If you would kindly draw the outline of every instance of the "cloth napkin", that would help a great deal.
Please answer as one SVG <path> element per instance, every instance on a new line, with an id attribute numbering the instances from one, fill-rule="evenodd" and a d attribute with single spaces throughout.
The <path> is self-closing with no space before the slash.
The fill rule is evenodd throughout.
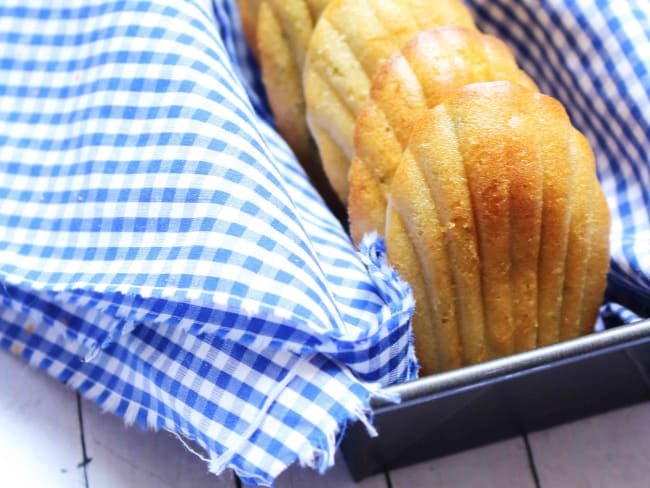
<path id="1" fill-rule="evenodd" d="M 408 286 L 387 266 L 382 240 L 370 235 L 358 251 L 308 181 L 291 152 L 273 128 L 256 66 L 244 41 L 234 0 L 70 0 L 66 2 L 7 0 L 0 8 L 0 346 L 72 387 L 128 423 L 172 432 L 199 445 L 212 472 L 232 467 L 247 484 L 270 484 L 293 461 L 325 470 L 330 465 L 347 421 L 362 420 L 372 433 L 369 400 L 389 384 L 416 378 L 409 321 L 414 305 Z M 546 92 L 559 98 L 595 148 L 599 174 L 613 214 L 611 280 L 613 291 L 642 303 L 650 299 L 650 78 L 650 27 L 647 10 L 635 2 L 478 0 L 468 3 L 481 29 L 498 35 L 512 46 L 522 66 Z M 612 302 L 606 311 L 629 321 L 637 316 Z"/>

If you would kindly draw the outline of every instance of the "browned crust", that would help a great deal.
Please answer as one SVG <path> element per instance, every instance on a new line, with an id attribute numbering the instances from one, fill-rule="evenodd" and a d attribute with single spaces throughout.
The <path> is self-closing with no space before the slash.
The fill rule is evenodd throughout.
<path id="1" fill-rule="evenodd" d="M 422 275 L 422 279 L 410 284 L 416 292 L 416 311 L 421 314 L 422 320 L 414 330 L 417 338 L 418 330 L 424 330 L 430 341 L 437 343 L 440 369 L 445 370 L 456 368 L 463 365 L 457 313 L 454 301 L 454 286 L 451 265 L 447 251 L 444 236 L 445 230 L 441 225 L 432 195 L 422 174 L 422 168 L 407 150 L 404 160 L 395 173 L 388 212 L 395 211 L 399 216 L 404 230 L 392 226 L 400 220 L 391 218 L 387 232 L 387 245 L 389 260 L 406 277 Z M 403 242 L 409 241 L 413 255 L 395 253 L 393 248 L 396 236 Z M 434 359 L 426 357 L 432 350 L 417 351 L 421 362 L 429 362 Z M 422 307 L 426 299 L 429 309 L 427 315 L 417 307 Z M 424 290 L 417 289 L 424 285 Z"/>
<path id="2" fill-rule="evenodd" d="M 430 326 L 417 325 L 437 347 L 437 356 L 426 361 L 439 363 L 441 369 L 452 368 L 457 361 L 468 364 L 579 336 L 592 330 L 603 295 L 608 264 L 609 212 L 597 180 L 593 155 L 584 137 L 572 126 L 562 105 L 555 100 L 507 81 L 470 84 L 417 120 L 405 153 L 395 172 L 389 191 L 386 231 L 389 258 L 402 274 L 418 278 L 412 288 L 426 287 L 417 294 L 416 311 L 425 299 L 429 301 L 421 315 L 427 314 Z M 426 351 L 419 351 L 420 359 L 431 351 L 431 344 Z M 390 248 L 401 238 L 398 251 Z M 398 221 L 402 228 L 393 228 Z"/>
<path id="3" fill-rule="evenodd" d="M 350 118 L 354 121 L 368 98 L 371 78 L 382 62 L 396 52 L 414 35 L 427 28 L 444 25 L 461 25 L 471 29 L 475 28 L 470 14 L 460 1 L 433 2 L 418 0 L 333 0 L 324 10 L 314 30 L 309 46 L 304 74 L 308 124 L 316 140 L 323 165 L 328 176 L 337 174 L 342 167 L 344 174 L 332 177 L 332 185 L 343 202 L 347 202 L 349 189 L 347 175 L 354 150 L 353 145 L 354 124 L 340 124 L 341 118 Z M 318 134 L 327 134 L 329 139 L 339 145 L 338 151 L 323 148 Z M 323 98 L 336 100 L 337 109 L 324 108 Z"/>
<path id="4" fill-rule="evenodd" d="M 461 87 L 470 83 L 482 81 L 505 80 L 516 82 L 532 90 L 536 89 L 534 82 L 518 68 L 514 58 L 505 45 L 496 38 L 456 26 L 447 26 L 422 31 L 405 45 L 401 52 L 393 56 L 384 63 L 372 79 L 370 98 L 358 116 L 355 129 L 355 157 L 360 160 L 351 167 L 349 177 L 350 183 L 361 178 L 355 171 L 362 171 L 375 177 L 365 183 L 366 195 L 361 199 L 357 193 L 351 191 L 348 200 L 351 233 L 355 242 L 359 242 L 364 233 L 374 230 L 383 233 L 387 188 L 403 151 L 408 141 L 415 121 L 421 113 L 443 101 Z M 370 194 L 379 195 L 375 201 L 365 197 Z"/>

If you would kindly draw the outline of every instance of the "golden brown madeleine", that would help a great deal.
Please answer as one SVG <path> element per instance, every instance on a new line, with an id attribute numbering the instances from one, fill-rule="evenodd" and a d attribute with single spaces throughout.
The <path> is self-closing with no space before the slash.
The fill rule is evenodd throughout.
<path id="1" fill-rule="evenodd" d="M 602 299 L 606 285 L 606 274 L 601 270 L 608 270 L 610 258 L 609 240 L 592 237 L 594 236 L 609 235 L 610 225 L 610 212 L 600 184 L 594 176 L 595 195 L 592 204 L 593 219 L 592 236 L 590 241 L 588 266 L 579 327 L 577 335 L 581 336 L 592 332 L 598 315 L 599 307 L 602 303 Z"/>
<path id="2" fill-rule="evenodd" d="M 544 210 L 539 268 L 539 326 L 538 347 L 583 335 L 592 331 L 604 293 L 609 262 L 609 237 L 610 215 L 602 190 L 596 176 L 594 155 L 586 139 L 566 121 L 562 127 L 558 122 L 552 127 L 549 119 L 539 126 L 540 131 L 556 131 L 559 140 L 539 155 L 546 158 L 544 166 Z M 567 118 L 564 110 L 558 103 L 555 107 L 558 117 Z M 568 208 L 564 213 L 559 211 L 560 202 Z M 550 202 L 557 202 L 559 208 L 553 208 Z M 549 180 L 555 184 L 549 186 Z"/>
<path id="3" fill-rule="evenodd" d="M 570 158 L 591 161 L 591 165 L 579 165 L 570 174 L 570 183 L 571 191 L 569 199 L 570 215 L 562 306 L 561 321 L 559 331 L 559 340 L 566 340 L 577 336 L 580 326 L 583 298 L 590 254 L 590 245 L 594 224 L 594 213 L 591 208 L 595 200 L 596 188 L 593 183 L 595 171 L 595 166 L 590 146 L 581 134 L 575 133 L 568 140 Z"/>
<path id="4" fill-rule="evenodd" d="M 568 247 L 564 288 L 562 319 L 560 326 L 560 339 L 564 340 L 583 335 L 591 331 L 595 322 L 605 286 L 606 274 L 594 273 L 594 269 L 607 269 L 609 260 L 609 241 L 594 237 L 598 235 L 609 235 L 609 211 L 603 194 L 595 174 L 595 161 L 590 146 L 582 134 L 576 133 L 569 140 L 569 150 L 573 157 L 592 162 L 579 168 L 571 174 L 571 210 Z"/>
<path id="5" fill-rule="evenodd" d="M 559 104 L 549 109 L 557 113 L 555 117 L 545 117 L 540 120 L 539 130 L 551 136 L 540 140 L 540 158 L 543 158 L 544 184 L 542 199 L 544 203 L 542 219 L 543 219 L 538 273 L 540 278 L 538 282 L 539 287 L 538 302 L 539 325 L 537 345 L 542 346 L 558 342 L 560 338 L 560 325 L 562 321 L 562 309 L 567 257 L 568 238 L 571 219 L 570 208 L 572 169 L 567 131 L 569 127 L 569 122 L 559 123 L 558 121 L 564 114 L 564 109 Z"/>
<path id="6" fill-rule="evenodd" d="M 535 83 L 520 69 L 506 45 L 494 37 L 456 26 L 446 26 L 421 32 L 406 44 L 401 51 L 384 62 L 373 78 L 368 101 L 357 118 L 354 136 L 355 156 L 351 164 L 349 176 L 350 191 L 348 205 L 351 234 L 355 243 L 359 243 L 364 233 L 375 230 L 382 234 L 385 226 L 386 194 L 396 167 L 410 136 L 413 123 L 423 111 L 435 106 L 460 87 L 473 82 L 502 80 L 515 82 L 536 91 Z"/>
<path id="7" fill-rule="evenodd" d="M 510 82 L 471 83 L 417 120 L 404 156 L 396 170 L 389 191 L 386 228 L 388 255 L 392 264 L 406 276 L 420 273 L 431 317 L 414 316 L 414 330 L 424 329 L 438 341 L 434 349 L 417 351 L 421 358 L 434 358 L 445 369 L 454 367 L 453 356 L 446 356 L 443 340 L 451 338 L 450 347 L 454 350 L 460 341 L 462 363 L 467 364 L 532 348 L 550 339 L 571 338 L 591 330 L 603 295 L 608 262 L 609 216 L 596 176 L 593 156 L 583 136 L 572 126 L 564 109 L 558 101 Z M 403 255 L 409 244 L 416 256 Z"/>
<path id="8" fill-rule="evenodd" d="M 443 364 L 449 363 L 449 356 L 454 356 L 454 361 L 458 362 L 459 353 L 457 337 L 448 338 L 443 336 L 440 331 L 431 327 L 432 319 L 435 313 L 427 296 L 427 287 L 418 260 L 418 255 L 399 215 L 393 207 L 387 217 L 391 222 L 389 229 L 391 245 L 387 250 L 389 260 L 395 263 L 395 267 L 402 279 L 410 284 L 416 304 L 412 321 L 415 347 L 416 351 L 424 351 L 428 353 L 419 357 L 419 361 L 424 374 L 429 374 L 443 369 Z M 455 344 L 455 350 L 450 351 L 449 344 Z M 391 255 L 401 257 L 391 260 Z"/>
<path id="9" fill-rule="evenodd" d="M 382 62 L 398 51 L 418 32 L 433 27 L 447 25 L 457 25 L 475 29 L 470 13 L 460 0 L 435 1 L 423 0 L 333 0 L 324 10 L 317 24 L 310 41 L 304 71 L 304 83 L 308 124 L 316 140 L 325 172 L 342 202 L 347 202 L 348 188 L 348 173 L 353 153 L 353 137 L 356 118 L 369 97 L 370 81 Z"/>
<path id="10" fill-rule="evenodd" d="M 263 79 L 278 131 L 287 142 L 312 178 L 318 180 L 317 174 L 322 174 L 316 146 L 307 127 L 302 81 L 302 72 L 308 43 L 316 21 L 329 0 L 263 0 L 260 5 L 257 26 L 257 44 Z"/>
<path id="11" fill-rule="evenodd" d="M 386 240 L 389 261 L 407 281 L 410 275 L 421 273 L 425 290 L 415 293 L 416 307 L 413 323 L 417 354 L 423 366 L 423 375 L 436 372 L 425 367 L 431 355 L 439 357 L 440 371 L 488 359 L 485 336 L 477 235 L 472 212 L 472 200 L 464 170 L 463 156 L 455 141 L 455 128 L 452 121 L 444 119 L 445 113 L 432 117 L 426 112 L 416 123 L 411 142 L 395 172 L 390 191 L 386 229 Z M 422 329 L 435 338 L 438 350 L 423 350 L 417 336 Z M 394 249 L 396 239 L 410 243 L 416 256 L 407 255 Z M 432 313 L 426 317 L 420 309 L 425 301 Z M 419 284 L 409 282 L 415 291 Z M 401 244 L 402 250 L 408 246 Z"/>
<path id="12" fill-rule="evenodd" d="M 256 36 L 257 26 L 257 19 L 259 6 L 262 0 L 237 0 L 238 7 L 244 35 L 255 57 L 259 59 L 259 55 L 257 47 L 257 40 Z"/>

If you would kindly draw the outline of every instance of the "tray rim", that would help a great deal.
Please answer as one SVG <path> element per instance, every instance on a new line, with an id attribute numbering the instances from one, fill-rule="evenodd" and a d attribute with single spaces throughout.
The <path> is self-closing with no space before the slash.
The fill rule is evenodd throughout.
<path id="1" fill-rule="evenodd" d="M 375 414 L 396 408 L 402 408 L 409 403 L 424 401 L 429 398 L 451 393 L 458 390 L 479 385 L 486 382 L 522 374 L 540 368 L 548 368 L 557 363 L 568 361 L 577 361 L 586 355 L 596 354 L 605 350 L 627 347 L 639 342 L 650 340 L 650 318 L 649 318 L 562 342 L 528 351 L 481 363 L 386 387 L 382 391 L 386 398 L 379 397 L 372 399 L 372 409 Z M 399 397 L 399 402 L 392 401 Z"/>

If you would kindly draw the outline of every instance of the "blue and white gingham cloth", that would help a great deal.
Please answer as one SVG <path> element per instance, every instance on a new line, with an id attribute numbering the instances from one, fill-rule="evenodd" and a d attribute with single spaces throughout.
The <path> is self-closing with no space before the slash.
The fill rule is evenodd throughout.
<path id="1" fill-rule="evenodd" d="M 381 241 L 370 238 L 357 254 L 344 231 L 313 190 L 287 146 L 273 129 L 256 67 L 243 40 L 234 0 L 154 0 L 132 1 L 87 0 L 9 0 L 0 7 L 0 344 L 132 424 L 168 430 L 193 441 L 205 451 L 212 472 L 232 467 L 245 482 L 268 484 L 294 460 L 323 469 L 331 465 L 338 436 L 349 420 L 368 421 L 369 397 L 381 394 L 381 386 L 416 376 L 409 325 L 413 304 L 409 290 L 386 265 Z M 497 34 L 513 47 L 522 65 L 546 92 L 559 98 L 595 148 L 599 173 L 613 214 L 611 284 L 642 301 L 650 301 L 650 29 L 648 7 L 634 2 L 592 1 L 475 0 L 469 3 L 482 30 Z M 629 319 L 622 308 L 610 304 L 607 311 Z"/>

